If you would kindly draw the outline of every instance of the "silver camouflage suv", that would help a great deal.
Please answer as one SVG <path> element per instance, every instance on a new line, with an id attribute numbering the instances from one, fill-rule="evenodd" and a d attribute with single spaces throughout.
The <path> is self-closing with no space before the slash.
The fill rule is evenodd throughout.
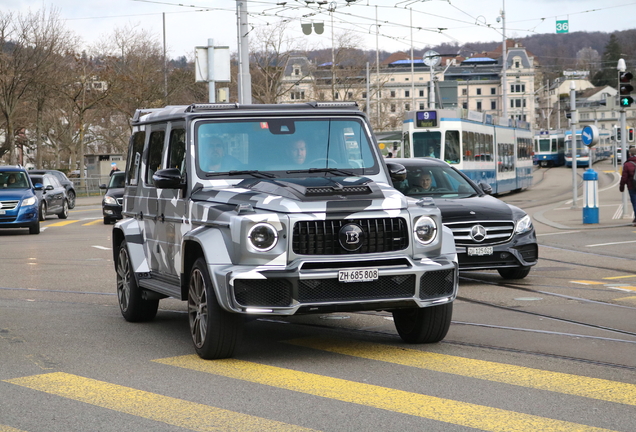
<path id="1" fill-rule="evenodd" d="M 444 338 L 451 322 L 452 304 L 457 292 L 457 263 L 452 233 L 442 226 L 440 212 L 430 198 L 410 203 L 392 185 L 365 115 L 352 103 L 313 103 L 286 105 L 197 104 L 136 111 L 128 156 L 122 220 L 115 225 L 112 237 L 119 304 L 124 318 L 130 322 L 154 319 L 160 298 L 172 297 L 187 301 L 190 329 L 196 352 L 204 359 L 231 357 L 240 339 L 244 315 L 268 316 L 346 311 L 383 310 L 392 312 L 398 334 L 408 343 L 434 343 Z"/>

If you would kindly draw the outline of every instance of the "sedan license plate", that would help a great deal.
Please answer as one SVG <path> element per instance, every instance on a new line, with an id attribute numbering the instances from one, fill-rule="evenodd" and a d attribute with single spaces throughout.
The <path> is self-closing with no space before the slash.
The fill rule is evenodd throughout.
<path id="1" fill-rule="evenodd" d="M 338 281 L 346 283 L 351 282 L 366 282 L 373 281 L 378 279 L 378 269 L 370 268 L 365 269 L 359 269 L 343 270 L 339 270 L 338 275 Z"/>
<path id="2" fill-rule="evenodd" d="M 493 247 L 491 246 L 489 247 L 468 247 L 467 250 L 468 256 L 481 256 L 492 255 L 493 253 Z"/>

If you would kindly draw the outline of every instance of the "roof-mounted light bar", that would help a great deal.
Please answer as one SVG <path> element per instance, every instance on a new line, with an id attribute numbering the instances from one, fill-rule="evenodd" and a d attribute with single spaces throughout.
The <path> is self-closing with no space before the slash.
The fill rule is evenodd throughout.
<path id="1" fill-rule="evenodd" d="M 185 112 L 192 112 L 213 110 L 217 110 L 238 109 L 240 104 L 236 103 L 209 103 L 207 104 L 191 104 L 186 108 Z"/>
<path id="2" fill-rule="evenodd" d="M 317 108 L 337 108 L 354 107 L 358 107 L 358 103 L 355 101 L 348 101 L 344 102 L 309 102 L 309 105 L 311 105 Z"/>

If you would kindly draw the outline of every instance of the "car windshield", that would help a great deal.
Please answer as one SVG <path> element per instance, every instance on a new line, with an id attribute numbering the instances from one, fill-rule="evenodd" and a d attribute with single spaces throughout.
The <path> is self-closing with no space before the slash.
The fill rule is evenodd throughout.
<path id="1" fill-rule="evenodd" d="M 284 117 L 243 120 L 199 121 L 196 128 L 197 170 L 202 177 L 223 177 L 217 173 L 225 173 L 255 176 L 273 172 L 278 176 L 329 175 L 335 176 L 377 174 L 380 168 L 371 146 L 372 142 L 363 123 L 358 118 L 341 118 L 333 119 L 303 117 L 299 118 Z"/>
<path id="2" fill-rule="evenodd" d="M 0 187 L 4 188 L 8 188 L 19 189 L 29 188 L 30 186 L 26 173 L 18 171 L 0 171 Z"/>
<path id="3" fill-rule="evenodd" d="M 394 187 L 406 195 L 414 197 L 429 196 L 433 197 L 456 198 L 469 197 L 479 193 L 458 171 L 448 166 L 433 166 L 417 165 L 415 166 L 406 166 L 407 171 L 407 175 L 405 180 L 401 182 L 394 182 Z"/>
<path id="4" fill-rule="evenodd" d="M 108 189 L 119 188 L 124 188 L 125 186 L 125 175 L 124 171 L 119 173 L 114 173 L 110 178 L 109 184 L 108 185 Z"/>

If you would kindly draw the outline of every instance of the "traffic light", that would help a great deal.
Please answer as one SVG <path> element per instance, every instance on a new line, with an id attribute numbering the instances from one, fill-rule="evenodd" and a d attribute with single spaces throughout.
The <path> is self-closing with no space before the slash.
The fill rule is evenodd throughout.
<path id="1" fill-rule="evenodd" d="M 630 95 L 634 88 L 631 84 L 631 80 L 633 76 L 631 72 L 619 72 L 619 103 L 620 107 L 630 107 L 634 100 Z"/>
<path id="2" fill-rule="evenodd" d="M 627 141 L 630 142 L 634 142 L 635 136 L 635 131 L 633 127 L 628 127 L 627 130 Z"/>
<path id="3" fill-rule="evenodd" d="M 617 142 L 621 142 L 622 134 L 622 128 L 620 127 L 619 126 L 616 130 L 616 140 Z"/>

